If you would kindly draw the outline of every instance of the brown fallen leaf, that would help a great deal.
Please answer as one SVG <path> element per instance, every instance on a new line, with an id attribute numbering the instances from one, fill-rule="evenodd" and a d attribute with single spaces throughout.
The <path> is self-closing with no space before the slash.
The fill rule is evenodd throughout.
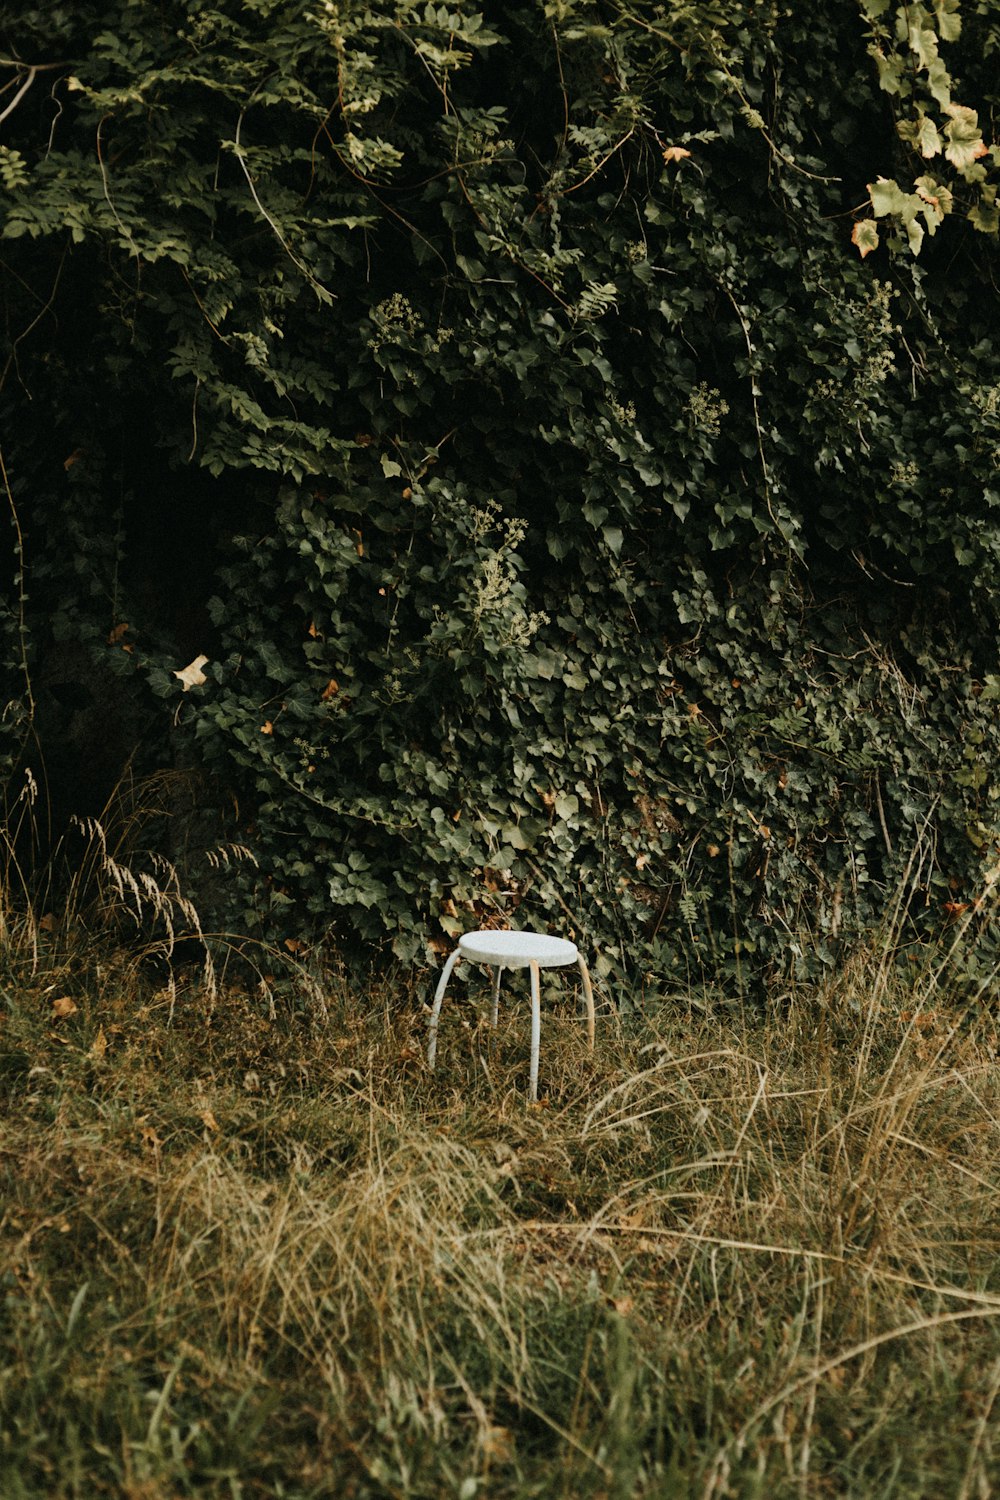
<path id="1" fill-rule="evenodd" d="M 103 1060 L 107 1052 L 108 1042 L 103 1027 L 100 1027 L 88 1053 L 88 1057 L 94 1060 L 99 1061 Z"/>
<path id="2" fill-rule="evenodd" d="M 62 996 L 51 1001 L 51 1007 L 54 1018 L 61 1019 L 78 1012 L 78 1007 L 74 1001 L 70 996 Z"/>

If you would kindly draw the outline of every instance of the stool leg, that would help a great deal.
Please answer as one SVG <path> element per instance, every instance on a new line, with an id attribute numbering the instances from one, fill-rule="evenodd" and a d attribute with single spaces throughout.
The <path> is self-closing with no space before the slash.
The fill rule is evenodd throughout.
<path id="1" fill-rule="evenodd" d="M 540 1037 L 540 972 L 538 963 L 532 960 L 530 964 L 531 1000 L 532 1013 L 531 1020 L 530 1100 L 536 1103 L 539 1063 Z"/>
<path id="2" fill-rule="evenodd" d="M 436 990 L 429 1025 L 429 1034 L 427 1060 L 429 1068 L 433 1069 L 436 1057 L 438 1023 L 442 1004 L 446 988 L 452 973 L 461 956 L 460 950 L 456 949 L 450 956 L 446 963 Z"/>
<path id="3" fill-rule="evenodd" d="M 491 1020 L 491 1027 L 496 1028 L 498 1024 L 499 996 L 502 972 L 502 965 L 497 965 L 493 988 L 492 997 Z"/>
<path id="4" fill-rule="evenodd" d="M 588 969 L 582 954 L 578 960 L 579 967 L 582 979 L 587 1013 L 587 1031 L 589 1048 L 593 1049 L 595 1041 L 595 1008 L 592 987 Z"/>

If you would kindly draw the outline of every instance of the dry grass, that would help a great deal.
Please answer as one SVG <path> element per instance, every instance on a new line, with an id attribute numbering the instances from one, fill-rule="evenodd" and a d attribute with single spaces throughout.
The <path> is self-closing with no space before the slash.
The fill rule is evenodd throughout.
<path id="1" fill-rule="evenodd" d="M 0 1349 L 0 1495 L 171 1500 L 181 1497 L 439 1497 L 928 1496 L 980 1500 L 998 1490 L 997 1398 L 1000 1393 L 1000 1076 L 989 1009 L 957 1010 L 939 973 L 903 989 L 881 964 L 862 961 L 825 989 L 797 990 L 761 1013 L 706 1015 L 675 996 L 624 1022 L 606 1014 L 592 1055 L 570 1002 L 552 1005 L 543 1022 L 541 1106 L 527 1107 L 526 1004 L 511 1008 L 494 1037 L 468 1005 L 446 1008 L 437 1073 L 423 1065 L 425 1008 L 403 980 L 355 987 L 342 975 L 325 984 L 326 1020 L 290 986 L 272 1015 L 258 997 L 203 982 L 157 990 L 124 958 L 48 954 L 43 931 L 35 964 L 9 949 L 0 1032 L 2 1345 Z"/>

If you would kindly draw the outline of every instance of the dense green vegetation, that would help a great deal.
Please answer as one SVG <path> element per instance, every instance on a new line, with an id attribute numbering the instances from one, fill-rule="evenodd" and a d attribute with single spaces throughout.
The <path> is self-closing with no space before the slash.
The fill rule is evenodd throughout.
<path id="1" fill-rule="evenodd" d="M 135 5 L 100 1 L 3 13 L 2 263 L 7 357 L 1 395 L 11 537 L 2 610 L 9 801 L 46 774 L 57 835 L 70 812 L 96 814 L 130 751 L 139 770 L 188 769 L 195 807 L 174 821 L 174 851 L 197 877 L 198 848 L 226 847 L 229 874 L 200 889 L 224 921 L 304 945 L 328 934 L 419 961 L 461 929 L 503 916 L 590 935 L 604 971 L 654 983 L 696 964 L 727 971 L 834 962 L 845 938 L 878 918 L 890 891 L 909 881 L 913 937 L 977 898 L 996 849 L 998 553 L 996 465 L 1000 431 L 993 136 L 999 27 L 992 4 L 829 0 L 820 6 L 570 0 L 523 4 L 259 0 Z M 805 954 L 796 937 L 804 917 L 817 938 Z"/>
<path id="2" fill-rule="evenodd" d="M 875 1495 L 976 1500 L 1000 1490 L 996 957 L 1000 432 L 996 0 L 671 0 L 316 0 L 74 0 L 31 8 L 0 0 L 0 484 L 8 517 L 0 566 L 0 1487 L 3 1500 L 642 1500 Z M 542 923 L 585 942 L 602 1004 L 592 1053 L 563 974 L 544 992 L 539 1105 L 525 1108 L 528 1038 L 514 985 L 497 1032 L 485 1025 L 476 978 L 445 1008 L 435 1074 L 425 1064 L 426 968 L 466 927 Z M 380 960 L 361 985 L 356 953 Z"/>

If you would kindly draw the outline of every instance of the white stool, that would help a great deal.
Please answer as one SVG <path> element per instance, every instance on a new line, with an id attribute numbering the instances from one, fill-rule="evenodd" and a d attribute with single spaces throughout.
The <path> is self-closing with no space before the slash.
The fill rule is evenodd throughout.
<path id="1" fill-rule="evenodd" d="M 481 930 L 462 935 L 456 949 L 447 960 L 435 993 L 429 1025 L 428 1066 L 433 1069 L 436 1057 L 438 1024 L 445 992 L 453 971 L 462 958 L 496 967 L 492 996 L 491 1025 L 497 1027 L 502 970 L 528 968 L 530 973 L 532 1015 L 530 1081 L 530 1100 L 537 1101 L 540 1036 L 540 969 L 577 964 L 581 974 L 587 1011 L 587 1031 L 589 1047 L 594 1047 L 595 1012 L 592 988 L 587 967 L 575 944 L 570 941 L 535 932 Z"/>

